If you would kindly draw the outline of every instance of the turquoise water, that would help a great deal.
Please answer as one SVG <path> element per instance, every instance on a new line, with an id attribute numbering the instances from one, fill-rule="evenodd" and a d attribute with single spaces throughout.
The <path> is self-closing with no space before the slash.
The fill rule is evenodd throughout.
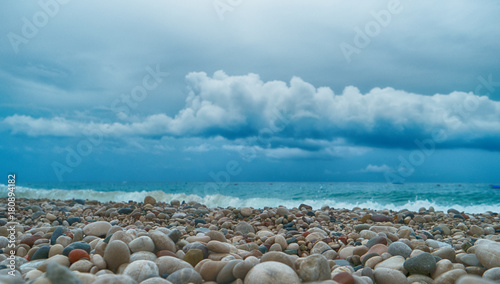
<path id="1" fill-rule="evenodd" d="M 18 198 L 85 199 L 93 199 L 101 201 L 142 201 L 146 195 L 151 195 L 160 201 L 169 201 L 173 199 L 188 201 L 195 201 L 205 204 L 210 207 L 224 207 L 231 206 L 235 207 L 250 206 L 257 208 L 282 205 L 289 207 L 298 207 L 302 202 L 318 209 L 325 204 L 335 208 L 344 208 L 351 209 L 355 207 L 398 210 L 402 209 L 417 210 L 422 207 L 432 206 L 437 210 L 445 210 L 452 208 L 470 213 L 479 213 L 487 211 L 500 212 L 500 189 L 493 189 L 487 184 L 458 184 L 412 183 L 397 185 L 385 183 L 288 183 L 284 182 L 272 183 L 200 183 L 196 182 L 158 183 L 124 183 L 43 183 L 17 184 L 16 194 Z M 7 185 L 0 185 L 0 197 L 7 197 Z"/>

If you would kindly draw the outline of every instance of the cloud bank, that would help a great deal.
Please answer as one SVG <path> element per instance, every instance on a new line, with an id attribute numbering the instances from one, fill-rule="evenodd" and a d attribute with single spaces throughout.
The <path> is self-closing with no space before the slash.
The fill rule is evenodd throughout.
<path id="1" fill-rule="evenodd" d="M 210 76 L 203 72 L 191 72 L 185 77 L 188 93 L 184 107 L 173 117 L 160 113 L 144 117 L 138 121 L 120 122 L 82 121 L 59 116 L 48 118 L 14 114 L 1 120 L 2 127 L 14 134 L 26 135 L 35 137 L 42 136 L 75 137 L 98 131 L 104 137 L 122 137 L 135 136 L 158 137 L 164 136 L 181 137 L 222 137 L 229 140 L 242 139 L 253 141 L 257 137 L 269 137 L 272 148 L 287 147 L 301 149 L 324 149 L 322 141 L 344 141 L 346 145 L 393 148 L 413 148 L 415 139 L 427 139 L 438 131 L 447 134 L 443 144 L 447 147 L 459 147 L 500 150 L 500 103 L 483 96 L 462 92 L 428 95 L 411 93 L 391 88 L 375 88 L 364 94 L 353 86 L 345 87 L 342 93 L 336 94 L 328 87 L 316 87 L 298 77 L 293 77 L 289 83 L 282 81 L 264 81 L 256 74 L 229 76 L 221 70 Z M 195 152 L 207 149 L 188 149 Z M 283 155 L 276 151 L 275 156 Z"/>

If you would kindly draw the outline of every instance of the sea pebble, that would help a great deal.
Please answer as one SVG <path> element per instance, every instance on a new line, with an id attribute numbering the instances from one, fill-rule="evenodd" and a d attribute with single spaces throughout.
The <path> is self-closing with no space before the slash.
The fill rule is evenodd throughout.
<path id="1" fill-rule="evenodd" d="M 98 276 L 96 280 L 93 284 L 136 284 L 138 283 L 134 279 L 127 275 L 104 274 L 103 274 Z"/>
<path id="2" fill-rule="evenodd" d="M 166 274 L 170 274 L 180 269 L 185 268 L 194 268 L 189 263 L 178 258 L 169 256 L 163 256 L 158 258 L 155 262 L 157 265 L 159 269 L 159 274 L 161 275 Z"/>
<path id="3" fill-rule="evenodd" d="M 404 269 L 411 274 L 418 274 L 427 275 L 433 273 L 436 269 L 436 260 L 432 254 L 424 252 L 423 253 L 408 259 L 404 262 Z"/>
<path id="4" fill-rule="evenodd" d="M 155 245 L 150 237 L 146 236 L 141 236 L 133 240 L 128 244 L 130 249 L 132 252 L 145 251 L 153 252 L 155 248 Z"/>
<path id="5" fill-rule="evenodd" d="M 324 256 L 315 254 L 317 255 L 312 255 L 307 257 L 301 261 L 298 273 L 300 277 L 301 277 L 303 281 L 317 281 L 326 280 L 330 278 L 330 268 L 327 260 Z"/>
<path id="6" fill-rule="evenodd" d="M 116 272 L 119 266 L 124 263 L 128 263 L 130 258 L 130 252 L 129 248 L 126 243 L 119 240 L 112 240 L 107 246 L 104 253 L 104 259 L 106 262 L 108 267 L 111 271 Z"/>
<path id="7" fill-rule="evenodd" d="M 250 233 L 255 233 L 255 228 L 254 230 L 253 226 L 248 223 L 244 221 L 242 221 L 238 223 L 233 231 L 241 233 L 243 235 L 247 235 Z"/>
<path id="8" fill-rule="evenodd" d="M 207 247 L 208 250 L 218 253 L 229 253 L 230 251 L 230 247 L 228 244 L 213 240 L 208 242 L 206 247 Z"/>
<path id="9" fill-rule="evenodd" d="M 235 265 L 232 272 L 233 272 L 234 277 L 241 279 L 244 279 L 246 275 L 255 265 L 255 264 L 250 261 L 247 258 L 245 261 L 238 263 Z"/>
<path id="10" fill-rule="evenodd" d="M 446 272 L 442 274 L 437 278 L 436 278 L 434 283 L 437 284 L 442 284 L 455 283 L 462 275 L 466 275 L 467 274 L 465 270 L 461 269 L 453 269 L 453 270 Z"/>
<path id="11" fill-rule="evenodd" d="M 271 261 L 275 262 L 279 262 L 289 266 L 290 268 L 295 269 L 294 263 L 293 262 L 290 256 L 282 252 L 268 252 L 261 257 L 261 263 Z"/>
<path id="12" fill-rule="evenodd" d="M 86 259 L 90 260 L 90 256 L 89 255 L 85 250 L 79 249 L 73 249 L 68 255 L 69 260 L 72 264 L 73 263 L 81 259 Z"/>
<path id="13" fill-rule="evenodd" d="M 93 265 L 89 260 L 85 259 L 81 259 L 71 264 L 72 265 L 68 268 L 73 271 L 85 272 L 89 272 Z"/>
<path id="14" fill-rule="evenodd" d="M 50 246 L 41 246 L 43 247 L 39 247 L 30 259 L 32 262 L 32 260 L 43 259 L 47 259 L 49 256 Z"/>
<path id="15" fill-rule="evenodd" d="M 374 276 L 376 283 L 391 284 L 407 284 L 408 282 L 404 274 L 397 270 L 392 269 L 388 268 L 379 268 L 374 270 Z"/>
<path id="16" fill-rule="evenodd" d="M 169 281 L 173 284 L 186 284 L 191 283 L 196 284 L 200 284 L 204 281 L 203 280 L 200 274 L 192 268 L 184 268 L 177 270 L 168 276 L 167 279 Z"/>
<path id="17" fill-rule="evenodd" d="M 61 265 L 56 262 L 52 262 L 47 265 L 45 276 L 45 277 L 49 279 L 50 280 L 52 284 L 81 284 L 81 282 L 75 274 L 71 272 L 68 268 Z"/>
<path id="18" fill-rule="evenodd" d="M 301 282 L 294 270 L 288 266 L 282 263 L 273 261 L 270 261 L 265 263 L 261 263 L 252 268 L 247 274 L 244 280 L 244 284 L 290 284 L 301 283 Z"/>
<path id="19" fill-rule="evenodd" d="M 406 259 L 406 258 L 410 257 L 412 250 L 408 245 L 402 242 L 395 242 L 391 244 L 390 244 L 388 248 L 388 253 L 389 253 L 394 256 L 398 255 L 401 256 Z"/>
<path id="20" fill-rule="evenodd" d="M 453 262 L 455 262 L 456 258 L 455 250 L 453 248 L 449 247 L 442 247 L 432 253 L 432 255 L 440 257 L 442 259 L 448 259 Z"/>
<path id="21" fill-rule="evenodd" d="M 138 260 L 129 264 L 125 269 L 123 273 L 123 274 L 128 275 L 135 280 L 139 282 L 141 282 L 144 280 L 153 276 L 159 276 L 159 271 L 158 267 L 154 262 L 146 260 Z"/>
<path id="22" fill-rule="evenodd" d="M 149 237 L 152 239 L 155 246 L 156 250 L 168 250 L 173 252 L 177 252 L 176 251 L 175 243 L 164 233 L 159 231 L 151 231 L 153 232 L 149 232 Z"/>
<path id="23" fill-rule="evenodd" d="M 88 253 L 90 253 L 91 249 L 91 248 L 89 244 L 85 242 L 79 241 L 80 242 L 76 242 L 72 243 L 65 248 L 64 249 L 62 253 L 64 255 L 68 256 L 70 252 L 74 249 L 82 249 L 86 251 Z"/>
<path id="24" fill-rule="evenodd" d="M 103 221 L 98 221 L 96 222 L 90 223 L 86 225 L 83 229 L 83 231 L 85 235 L 96 236 L 100 237 L 101 236 L 105 236 L 108 231 L 111 227 L 112 226 L 109 222 Z"/>
<path id="25" fill-rule="evenodd" d="M 483 266 L 488 269 L 495 267 L 500 267 L 500 244 L 489 240 L 482 239 L 477 241 L 476 240 L 475 248 L 475 252 L 476 256 Z"/>
<path id="26" fill-rule="evenodd" d="M 406 272 L 403 267 L 404 261 L 405 263 L 405 258 L 399 255 L 397 255 L 384 260 L 376 265 L 375 268 L 376 269 L 380 267 L 388 268 L 392 269 L 397 270 L 405 274 Z"/>

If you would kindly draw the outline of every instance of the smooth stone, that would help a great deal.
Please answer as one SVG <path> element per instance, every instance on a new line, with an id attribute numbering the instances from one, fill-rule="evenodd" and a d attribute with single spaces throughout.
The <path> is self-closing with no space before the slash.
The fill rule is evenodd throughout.
<path id="1" fill-rule="evenodd" d="M 171 274 L 167 277 L 167 280 L 174 284 L 186 284 L 191 283 L 196 284 L 200 284 L 204 281 L 203 280 L 200 274 L 191 267 L 192 268 L 183 268 L 176 271 Z"/>
<path id="2" fill-rule="evenodd" d="M 399 255 L 397 256 L 401 256 L 406 259 L 410 257 L 412 250 L 408 245 L 402 242 L 395 242 L 391 244 L 390 244 L 388 248 L 388 253 L 389 253 L 394 256 Z"/>
<path id="3" fill-rule="evenodd" d="M 222 232 L 218 231 L 210 231 L 204 234 L 209 237 L 210 237 L 211 240 L 214 240 L 219 241 L 226 244 L 227 240 Z"/>
<path id="4" fill-rule="evenodd" d="M 145 280 L 139 283 L 142 284 L 171 284 L 173 283 L 169 281 L 158 276 L 159 277 L 152 277 Z"/>
<path id="5" fill-rule="evenodd" d="M 158 259 L 157 255 L 151 252 L 145 251 L 141 251 L 131 254 L 130 258 L 130 262 L 133 262 L 139 260 L 145 260 L 156 261 L 157 257 Z"/>
<path id="6" fill-rule="evenodd" d="M 405 258 L 399 255 L 397 255 L 392 257 L 391 257 L 379 263 L 375 266 L 375 270 L 376 269 L 380 267 L 388 268 L 392 269 L 397 270 L 405 274 L 406 271 L 404 270 L 403 265 L 405 261 Z"/>
<path id="7" fill-rule="evenodd" d="M 109 243 L 106 247 L 104 254 L 104 259 L 106 262 L 108 267 L 111 271 L 116 272 L 119 266 L 124 263 L 128 263 L 130 259 L 130 251 L 128 245 L 122 241 L 118 240 L 114 240 L 109 242 Z"/>
<path id="8" fill-rule="evenodd" d="M 65 230 L 65 228 L 61 226 L 58 226 L 54 231 L 51 236 L 50 240 L 50 244 L 52 245 L 56 244 L 56 242 L 57 238 L 63 234 Z"/>
<path id="9" fill-rule="evenodd" d="M 366 243 L 366 247 L 370 248 L 377 244 L 380 244 L 387 245 L 387 239 L 385 237 L 381 236 L 376 236 L 372 238 Z"/>
<path id="10" fill-rule="evenodd" d="M 302 279 L 304 281 L 317 281 L 326 280 L 330 278 L 330 268 L 327 260 L 324 256 L 316 254 L 317 255 L 311 255 L 302 260 L 300 263 L 298 274 Z"/>
<path id="11" fill-rule="evenodd" d="M 349 266 L 352 264 L 348 261 L 343 259 L 335 259 L 334 261 L 336 265 L 341 266 Z"/>
<path id="12" fill-rule="evenodd" d="M 244 208 L 241 208 L 240 212 L 242 216 L 247 217 L 251 216 L 253 211 L 251 208 L 247 207 L 242 207 Z"/>
<path id="13" fill-rule="evenodd" d="M 50 280 L 52 284 L 82 284 L 82 283 L 79 278 L 66 267 L 65 267 L 61 265 L 56 262 L 52 262 L 47 265 L 46 273 L 45 271 L 45 277 L 49 279 Z"/>
<path id="14" fill-rule="evenodd" d="M 460 261 L 466 265 L 467 266 L 481 266 L 481 264 L 479 260 L 478 259 L 475 254 L 466 254 L 460 257 Z"/>
<path id="15" fill-rule="evenodd" d="M 169 234 L 168 232 L 168 236 L 174 243 L 178 243 L 176 242 L 182 237 L 182 233 L 177 229 L 172 230 Z"/>
<path id="16" fill-rule="evenodd" d="M 379 268 L 374 270 L 374 276 L 376 283 L 391 284 L 407 284 L 408 282 L 406 277 L 404 274 L 397 270 L 386 268 Z"/>
<path id="17" fill-rule="evenodd" d="M 268 252 L 261 257 L 261 263 L 266 262 L 270 262 L 270 261 L 283 263 L 283 264 L 287 265 L 294 270 L 295 268 L 294 264 L 290 256 L 282 252 Z"/>
<path id="18" fill-rule="evenodd" d="M 45 259 L 49 258 L 49 256 L 50 246 L 42 246 L 41 248 L 40 246 L 32 256 L 30 259 L 30 261 L 36 260 L 39 259 Z"/>
<path id="19" fill-rule="evenodd" d="M 108 231 L 112 226 L 109 222 L 103 221 L 98 221 L 96 222 L 90 223 L 86 225 L 83 229 L 84 234 L 88 236 L 99 236 L 97 237 L 105 236 Z"/>
<path id="20" fill-rule="evenodd" d="M 69 261 L 72 263 L 76 262 L 83 258 L 90 260 L 90 256 L 89 255 L 85 250 L 79 249 L 75 249 L 71 251 L 68 256 Z"/>
<path id="21" fill-rule="evenodd" d="M 297 284 L 301 283 L 299 278 L 293 269 L 283 263 L 272 261 L 267 262 L 258 264 L 249 271 L 246 276 L 244 280 L 244 284 Z"/>
<path id="22" fill-rule="evenodd" d="M 483 273 L 483 278 L 494 281 L 496 281 L 500 282 L 500 267 L 494 267 L 496 268 L 491 268 L 487 270 Z"/>
<path id="23" fill-rule="evenodd" d="M 382 254 L 387 252 L 388 251 L 388 247 L 382 244 L 377 244 L 375 245 L 369 249 L 365 255 L 361 256 L 361 260 L 363 261 L 364 257 L 369 254 L 373 253 L 377 253 L 378 255 L 382 255 Z"/>
<path id="24" fill-rule="evenodd" d="M 176 248 L 175 244 L 165 233 L 158 231 L 152 231 L 154 232 L 149 232 L 149 237 L 153 240 L 156 250 L 167 250 L 171 251 L 175 253 L 176 252 Z"/>
<path id="25" fill-rule="evenodd" d="M 341 272 L 334 275 L 332 280 L 336 282 L 334 283 L 347 284 L 355 284 L 356 282 L 355 278 L 348 272 Z M 364 280 L 357 280 L 357 283 L 361 284 L 362 283 L 366 283 L 362 281 Z M 369 283 L 372 283 L 371 280 L 368 278 L 370 281 Z"/>
<path id="26" fill-rule="evenodd" d="M 368 239 L 368 240 L 377 236 L 379 235 L 376 232 L 368 230 L 364 229 L 366 230 L 361 231 L 360 234 L 360 238 L 367 239 Z"/>
<path id="27" fill-rule="evenodd" d="M 313 247 L 311 250 L 311 254 L 322 254 L 326 251 L 331 250 L 333 249 L 326 243 L 322 241 L 318 241 Z"/>
<path id="28" fill-rule="evenodd" d="M 208 249 L 207 249 L 206 245 L 203 244 L 198 242 L 193 242 L 195 243 L 190 243 L 186 245 L 183 247 L 183 251 L 186 253 L 191 249 L 198 249 L 202 251 L 203 253 L 203 258 L 207 258 L 209 253 Z"/>
<path id="29" fill-rule="evenodd" d="M 43 236 L 36 234 L 31 236 L 23 237 L 20 242 L 21 244 L 25 244 L 31 247 L 32 247 L 37 240 L 43 238 Z M 2 237 L 6 239 L 8 238 Z M 8 244 L 8 239 L 7 242 Z M 6 244 L 5 247 L 7 246 Z M 6 228 L 5 226 L 4 228 Z"/>
<path id="30" fill-rule="evenodd" d="M 434 284 L 434 280 L 430 277 L 424 275 L 414 274 L 415 275 L 410 275 L 407 279 L 408 283 L 429 284 Z"/>
<path id="31" fill-rule="evenodd" d="M 208 250 L 218 253 L 229 253 L 231 249 L 229 244 L 224 243 L 220 242 L 220 241 L 213 240 L 208 242 L 206 247 L 207 247 Z"/>
<path id="32" fill-rule="evenodd" d="M 73 263 L 69 268 L 71 271 L 88 272 L 89 272 L 93 265 L 93 263 L 88 260 L 84 259 L 82 259 Z"/>
<path id="33" fill-rule="evenodd" d="M 370 258 L 365 262 L 364 266 L 369 267 L 373 269 L 379 263 L 383 261 L 383 258 L 380 256 L 375 256 Z"/>
<path id="34" fill-rule="evenodd" d="M 205 259 L 203 257 L 203 251 L 198 249 L 191 249 L 187 251 L 183 259 L 185 261 L 192 265 L 194 268 L 201 260 Z"/>
<path id="35" fill-rule="evenodd" d="M 175 257 L 169 256 L 163 256 L 158 258 L 155 262 L 157 265 L 159 269 L 159 273 L 160 275 L 167 274 L 171 274 L 176 271 L 180 269 L 187 268 L 193 268 L 192 265 L 187 262 Z"/>
<path id="36" fill-rule="evenodd" d="M 234 259 L 236 260 L 229 261 L 222 269 L 218 274 L 216 280 L 217 283 L 229 283 L 237 279 L 234 277 L 233 272 L 234 267 L 239 263 L 243 263 L 243 260 L 239 259 Z"/>
<path id="37" fill-rule="evenodd" d="M 442 284 L 455 283 L 462 275 L 466 275 L 467 274 L 465 270 L 461 269 L 453 269 L 453 270 L 446 272 L 442 274 L 437 278 L 435 279 L 434 284 Z"/>
<path id="38" fill-rule="evenodd" d="M 234 230 L 235 232 L 239 232 L 240 233 L 243 235 L 247 235 L 250 233 L 255 233 L 255 228 L 254 230 L 253 226 L 248 223 L 244 221 L 240 221 L 236 226 Z"/>
<path id="39" fill-rule="evenodd" d="M 62 253 L 63 255 L 68 256 L 70 252 L 74 249 L 82 249 L 86 251 L 88 252 L 86 253 L 90 253 L 91 249 L 91 247 L 88 243 L 81 241 L 77 242 L 72 243 L 65 248 L 64 249 Z"/>
<path id="40" fill-rule="evenodd" d="M 144 200 L 144 204 L 147 205 L 145 204 L 155 205 L 156 203 L 156 199 L 153 197 L 149 195 L 147 195 Z"/>
<path id="41" fill-rule="evenodd" d="M 123 273 L 123 274 L 128 275 L 139 283 L 146 279 L 151 277 L 152 275 L 157 276 L 159 276 L 159 271 L 158 267 L 155 263 L 155 262 L 147 260 L 138 260 L 129 264 L 125 269 Z"/>
<path id="42" fill-rule="evenodd" d="M 432 274 L 436 269 L 436 260 L 433 255 L 424 251 L 423 253 L 408 259 L 404 263 L 404 269 L 411 274 L 418 274 L 425 275 Z"/>
<path id="43" fill-rule="evenodd" d="M 204 280 L 209 281 L 216 281 L 217 277 L 219 273 L 227 263 L 227 262 L 220 261 L 206 260 L 203 264 L 196 267 L 195 266 L 195 270 L 199 270 L 198 271 Z"/>
<path id="44" fill-rule="evenodd" d="M 390 222 L 391 220 L 392 219 L 385 215 L 383 215 L 375 214 L 371 216 L 371 220 L 375 222 Z"/>
<path id="45" fill-rule="evenodd" d="M 64 249 L 64 247 L 60 244 L 56 244 L 52 246 L 51 245 L 49 252 L 49 258 L 56 255 L 61 255 Z"/>
<path id="46" fill-rule="evenodd" d="M 128 244 L 130 249 L 133 253 L 141 251 L 146 251 L 153 252 L 155 248 L 155 245 L 150 237 L 146 236 L 141 236 L 133 240 Z"/>
<path id="47" fill-rule="evenodd" d="M 105 269 L 107 265 L 104 259 L 101 255 L 97 254 L 93 254 L 90 259 L 94 266 L 98 267 L 99 270 Z"/>
<path id="48" fill-rule="evenodd" d="M 244 261 L 239 263 L 235 265 L 232 272 L 234 276 L 235 277 L 241 279 L 245 279 L 245 278 L 247 274 L 255 265 L 255 264 L 247 260 Z"/>
<path id="49" fill-rule="evenodd" d="M 453 269 L 453 264 L 450 260 L 446 259 L 442 259 L 436 263 L 436 268 L 435 272 L 431 274 L 431 276 L 434 280 L 435 279 L 442 274 L 449 271 Z"/>
<path id="50" fill-rule="evenodd" d="M 465 276 L 461 276 L 456 283 L 457 284 L 494 284 L 499 282 L 497 282 L 491 281 L 487 279 L 481 278 L 480 276 L 472 275 L 463 275 Z"/>
<path id="51" fill-rule="evenodd" d="M 96 280 L 93 284 L 136 284 L 138 283 L 134 279 L 127 275 L 126 275 L 125 275 L 103 274 L 105 275 L 99 275 Z"/>
<path id="52" fill-rule="evenodd" d="M 495 267 L 500 267 L 500 244 L 492 241 L 486 240 L 477 240 L 475 246 L 475 254 L 478 259 L 484 267 L 488 269 Z"/>
<path id="53" fill-rule="evenodd" d="M 71 217 L 67 219 L 66 220 L 70 226 L 74 224 L 75 223 L 79 223 L 81 222 L 81 218 L 79 217 Z"/>
<path id="54" fill-rule="evenodd" d="M 360 232 L 364 230 L 369 230 L 370 226 L 369 224 L 358 224 L 354 226 L 354 229 L 358 232 Z"/>
<path id="55" fill-rule="evenodd" d="M 456 258 L 456 254 L 454 249 L 450 247 L 443 247 L 433 252 L 432 255 L 440 257 L 442 259 L 447 259 L 451 261 L 451 262 L 455 262 Z"/>

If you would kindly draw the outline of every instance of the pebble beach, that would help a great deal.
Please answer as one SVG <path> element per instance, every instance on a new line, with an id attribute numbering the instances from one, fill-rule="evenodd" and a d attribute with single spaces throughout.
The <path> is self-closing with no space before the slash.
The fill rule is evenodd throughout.
<path id="1" fill-rule="evenodd" d="M 444 283 L 474 284 L 500 283 L 500 219 L 497 213 L 467 214 L 451 208 L 446 211 L 438 211 L 431 207 L 412 211 L 373 210 L 364 208 L 340 209 L 328 204 L 317 210 L 304 203 L 297 208 L 276 207 L 254 208 L 215 207 L 209 208 L 200 203 L 175 200 L 163 201 L 146 195 L 143 202 L 101 202 L 89 200 L 16 199 L 16 222 L 7 219 L 7 198 L 0 199 L 0 256 L 0 283 L 23 283 L 50 284 L 83 283 L 110 284 L 215 283 L 275 284 L 284 283 L 354 283 L 359 284 Z"/>

